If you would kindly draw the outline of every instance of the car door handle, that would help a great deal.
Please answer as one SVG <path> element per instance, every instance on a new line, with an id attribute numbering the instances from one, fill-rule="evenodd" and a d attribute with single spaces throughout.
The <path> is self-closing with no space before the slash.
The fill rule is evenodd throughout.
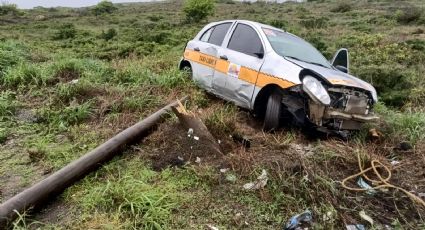
<path id="1" fill-rule="evenodd" d="M 195 51 L 200 51 L 200 48 L 199 47 L 195 47 L 194 50 Z"/>
<path id="2" fill-rule="evenodd" d="M 221 54 L 220 59 L 227 60 L 228 60 L 228 57 L 226 55 L 222 55 Z"/>

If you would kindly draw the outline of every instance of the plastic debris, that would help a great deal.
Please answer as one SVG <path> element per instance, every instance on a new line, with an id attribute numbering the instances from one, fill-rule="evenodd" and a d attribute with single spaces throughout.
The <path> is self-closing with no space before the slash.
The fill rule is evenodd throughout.
<path id="1" fill-rule="evenodd" d="M 310 223 L 312 220 L 312 213 L 308 210 L 306 210 L 306 211 L 300 214 L 298 214 L 290 218 L 290 219 L 287 223 L 284 228 L 284 230 L 296 230 L 300 225 L 304 223 L 305 224 Z"/>
<path id="2" fill-rule="evenodd" d="M 366 230 L 365 226 L 361 224 L 357 224 L 353 225 L 346 225 L 346 230 Z"/>
<path id="3" fill-rule="evenodd" d="M 390 162 L 392 166 L 393 165 L 394 166 L 399 164 L 400 162 L 401 161 L 396 161 L 394 160 Z"/>
<path id="4" fill-rule="evenodd" d="M 205 225 L 207 226 L 209 230 L 220 230 L 218 228 L 210 224 Z"/>
<path id="5" fill-rule="evenodd" d="M 261 174 L 257 179 L 256 181 L 244 184 L 243 187 L 246 190 L 256 190 L 262 188 L 264 188 L 266 185 L 268 180 L 268 176 L 266 170 L 263 169 Z"/>
<path id="6" fill-rule="evenodd" d="M 366 189 L 367 189 L 366 193 L 370 195 L 372 195 L 376 194 L 376 190 L 374 189 L 366 182 L 364 180 L 362 177 L 358 177 L 360 178 L 357 181 L 357 183 L 361 188 Z"/>
<path id="7" fill-rule="evenodd" d="M 187 133 L 189 138 L 190 137 L 191 137 L 192 134 L 193 136 L 194 130 L 191 128 L 189 128 Z"/>
<path id="8" fill-rule="evenodd" d="M 79 79 L 74 79 L 69 82 L 72 84 L 77 84 L 79 81 Z"/>
<path id="9" fill-rule="evenodd" d="M 194 136 L 194 138 L 193 136 L 194 140 L 197 140 L 198 142 L 199 138 L 198 136 Z"/>
<path id="10" fill-rule="evenodd" d="M 220 168 L 220 173 L 225 173 L 230 169 L 228 168 L 222 168 L 221 170 Z"/>
<path id="11" fill-rule="evenodd" d="M 359 212 L 360 217 L 365 220 L 368 221 L 373 227 L 373 224 L 374 222 L 372 218 L 366 214 L 364 210 L 363 210 Z"/>
<path id="12" fill-rule="evenodd" d="M 200 163 L 201 162 L 201 158 L 197 157 L 196 158 L 195 163 Z"/>
<path id="13" fill-rule="evenodd" d="M 418 196 L 421 197 L 425 197 L 425 193 L 418 193 Z"/>

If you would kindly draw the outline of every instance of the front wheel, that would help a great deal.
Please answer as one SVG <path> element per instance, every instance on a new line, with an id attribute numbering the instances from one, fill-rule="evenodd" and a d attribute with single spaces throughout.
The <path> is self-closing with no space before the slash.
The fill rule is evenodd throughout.
<path id="1" fill-rule="evenodd" d="M 266 111 L 264 121 L 263 130 L 267 132 L 270 132 L 278 129 L 279 127 L 280 116 L 281 112 L 282 102 L 282 96 L 281 94 L 277 92 L 273 92 L 268 98 Z"/>

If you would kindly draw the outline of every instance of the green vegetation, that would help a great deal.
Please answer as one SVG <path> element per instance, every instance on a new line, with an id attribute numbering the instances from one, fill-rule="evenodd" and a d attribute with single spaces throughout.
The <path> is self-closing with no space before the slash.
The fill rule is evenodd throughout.
<path id="1" fill-rule="evenodd" d="M 193 22 L 199 22 L 204 19 L 213 14 L 214 13 L 215 5 L 213 0 L 186 0 L 185 3 L 183 11 L 185 12 L 187 20 Z"/>
<path id="2" fill-rule="evenodd" d="M 104 0 L 99 3 L 92 9 L 93 13 L 97 16 L 104 14 L 110 14 L 117 10 L 117 9 L 113 4 L 113 3 L 109 1 Z"/>
<path id="3" fill-rule="evenodd" d="M 420 0 L 396 1 L 352 1 L 324 0 L 299 3 L 244 3 L 231 1 L 189 0 L 152 3 L 114 4 L 104 1 L 90 8 L 37 8 L 29 10 L 20 10 L 10 4 L 1 4 L 0 12 L 0 202 L 50 173 L 64 166 L 169 102 L 184 95 L 191 95 L 191 100 L 185 105 L 199 115 L 223 147 L 224 155 L 210 155 L 208 149 L 197 148 L 196 141 L 189 138 L 173 116 L 148 137 L 65 191 L 44 213 L 22 213 L 14 225 L 14 229 L 203 229 L 207 223 L 222 229 L 279 229 L 293 215 L 309 209 L 315 214 L 313 229 L 345 229 L 345 223 L 366 223 L 357 215 L 362 209 L 375 220 L 377 230 L 385 224 L 402 229 L 423 229 L 425 212 L 400 193 L 381 191 L 375 196 L 349 192 L 340 186 L 341 179 L 357 172 L 356 152 L 364 153 L 365 159 L 379 159 L 387 164 L 394 159 L 401 162 L 390 181 L 414 192 L 424 192 L 423 167 L 425 136 L 425 81 L 424 2 Z M 369 125 L 351 141 L 343 142 L 330 139 L 310 140 L 301 130 L 286 128 L 274 134 L 261 133 L 261 124 L 248 113 L 207 94 L 195 86 L 186 73 L 178 70 L 177 65 L 186 43 L 208 22 L 234 18 L 252 20 L 270 24 L 305 38 L 329 58 L 341 47 L 349 48 L 351 73 L 373 84 L 377 88 L 380 101 L 374 109 L 382 118 L 379 123 Z M 242 185 L 257 178 L 263 168 L 270 174 L 266 188 L 256 191 L 243 191 Z M 238 133 L 251 139 L 251 148 L 245 149 L 228 136 Z M 368 128 L 375 128 L 384 135 L 373 142 L 368 137 Z M 413 145 L 413 150 L 401 152 L 395 148 L 404 140 Z"/>

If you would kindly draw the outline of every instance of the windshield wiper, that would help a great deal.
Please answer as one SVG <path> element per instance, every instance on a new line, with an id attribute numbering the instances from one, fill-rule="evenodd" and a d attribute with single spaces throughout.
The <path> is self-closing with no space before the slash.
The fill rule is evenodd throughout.
<path id="1" fill-rule="evenodd" d="M 329 67 L 319 63 L 306 61 L 307 60 L 303 60 L 293 56 L 286 56 L 284 57 L 288 57 L 292 59 L 300 61 L 311 64 L 320 66 L 325 68 L 329 68 Z"/>

